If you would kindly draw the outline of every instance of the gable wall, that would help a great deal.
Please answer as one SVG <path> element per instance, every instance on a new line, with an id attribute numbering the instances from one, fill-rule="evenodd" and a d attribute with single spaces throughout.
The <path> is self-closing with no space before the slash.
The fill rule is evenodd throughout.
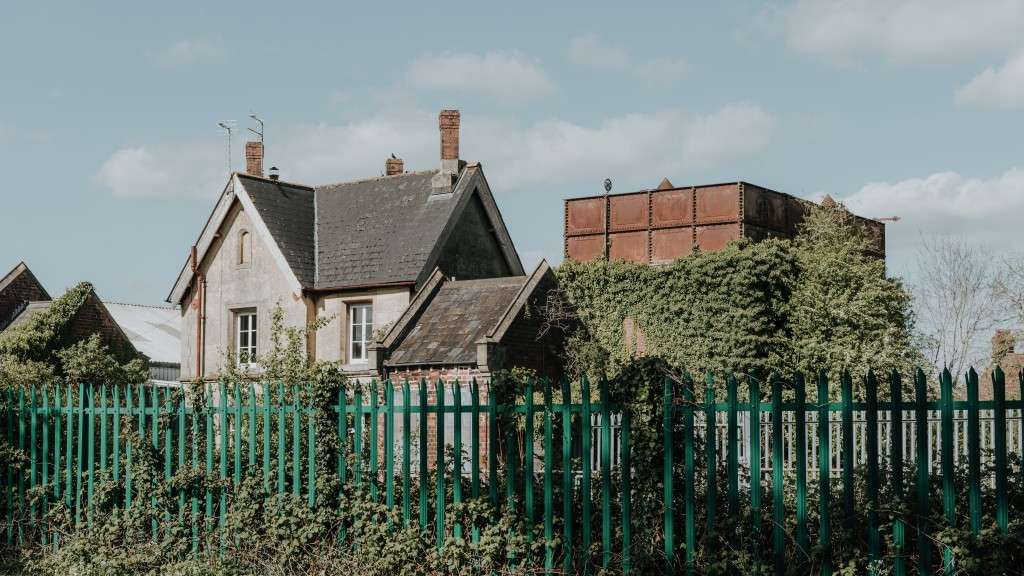
<path id="1" fill-rule="evenodd" d="M 561 365 L 558 353 L 560 332 L 556 329 L 550 330 L 542 336 L 543 322 L 541 309 L 546 301 L 549 291 L 556 287 L 553 277 L 549 274 L 538 284 L 528 302 L 513 321 L 501 340 L 496 351 L 498 357 L 493 361 L 489 360 L 492 370 L 518 368 L 532 369 L 540 376 L 555 378 L 561 377 Z"/>
<path id="2" fill-rule="evenodd" d="M 138 353 L 133 345 L 95 294 L 91 294 L 78 311 L 64 335 L 66 344 L 82 341 L 90 337 L 94 334 L 98 334 L 102 343 L 109 348 L 120 361 L 125 362 L 135 358 Z"/>
<path id="3" fill-rule="evenodd" d="M 284 325 L 289 326 L 304 326 L 306 322 L 306 304 L 301 295 L 292 292 L 288 279 L 272 257 L 271 249 L 257 231 L 248 215 L 236 199 L 201 265 L 207 282 L 206 293 L 206 315 L 204 343 L 204 378 L 215 378 L 222 368 L 225 353 L 234 347 L 234 314 L 237 309 L 255 308 L 257 312 L 258 341 L 257 353 L 262 354 L 269 348 L 271 318 L 274 309 L 279 302 L 284 312 Z M 196 317 L 198 313 L 198 293 L 194 284 L 187 293 L 182 308 L 182 345 L 181 380 L 195 379 Z M 251 241 L 251 261 L 246 265 L 237 265 L 238 237 L 241 230 L 248 230 Z"/>
<path id="4" fill-rule="evenodd" d="M 511 272 L 488 220 L 479 197 L 475 194 L 469 202 L 447 241 L 439 257 L 437 265 L 446 276 L 463 280 L 510 276 Z"/>
<path id="5" fill-rule="evenodd" d="M 9 285 L 0 292 L 0 329 L 2 329 L 12 320 L 14 315 L 21 309 L 24 304 L 30 301 L 50 300 L 46 291 L 30 271 L 26 270 L 11 281 Z"/>

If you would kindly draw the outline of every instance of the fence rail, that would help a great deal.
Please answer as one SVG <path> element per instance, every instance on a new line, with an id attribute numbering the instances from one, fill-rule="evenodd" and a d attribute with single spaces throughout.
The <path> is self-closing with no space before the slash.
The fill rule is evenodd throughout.
<path id="1" fill-rule="evenodd" d="M 710 375 L 702 386 L 665 379 L 661 403 L 661 469 L 637 470 L 631 462 L 631 413 L 609 401 L 609 382 L 599 383 L 596 398 L 585 378 L 577 386 L 540 384 L 535 398 L 532 382 L 518 402 L 503 405 L 476 385 L 376 382 L 339 393 L 327 409 L 341 441 L 336 451 L 325 458 L 318 450 L 317 409 L 302 402 L 301 389 L 279 385 L 216 386 L 196 405 L 169 388 L 112 386 L 40 387 L 6 394 L 0 427 L 7 441 L 26 454 L 25 466 L 8 466 L 1 474 L 0 504 L 6 504 L 6 543 L 16 546 L 31 527 L 48 534 L 40 523 L 47 508 L 60 501 L 72 512 L 76 527 L 88 527 L 99 477 L 123 483 L 124 508 L 147 496 L 133 486 L 133 460 L 144 445 L 156 451 L 165 479 L 190 466 L 238 485 L 247 474 L 261 472 L 267 490 L 290 494 L 317 505 L 316 479 L 328 471 L 337 475 L 344 490 L 361 490 L 400 514 L 402 522 L 433 533 L 440 548 L 449 535 L 479 537 L 478 529 L 445 521 L 448 506 L 477 497 L 521 511 L 529 525 L 541 526 L 546 544 L 543 562 L 547 570 L 614 565 L 628 572 L 632 565 L 632 483 L 653 474 L 662 478 L 664 570 L 696 571 L 697 517 L 702 514 L 710 531 L 738 510 L 741 493 L 751 506 L 754 535 L 762 532 L 762 496 L 771 495 L 771 556 L 782 571 L 788 541 L 804 552 L 810 549 L 808 482 L 818 486 L 818 541 L 823 548 L 822 573 L 830 573 L 832 479 L 846 511 L 854 511 L 854 469 L 865 472 L 869 555 L 880 560 L 879 484 L 883 474 L 903 493 L 903 465 L 913 463 L 916 473 L 912 489 L 927 504 L 929 477 L 941 476 L 945 518 L 955 523 L 954 470 L 968 468 L 968 508 L 972 532 L 980 531 L 982 490 L 992 492 L 998 529 L 1007 533 L 1010 512 L 1007 497 L 1008 455 L 1024 453 L 1024 400 L 1005 401 L 1005 377 L 996 369 L 993 401 L 978 401 L 976 373 L 967 375 L 967 401 L 954 401 L 949 372 L 940 378 L 941 399 L 929 402 L 923 373 L 914 378 L 915 401 L 904 401 L 901 378 L 892 375 L 887 401 L 878 401 L 878 382 L 870 373 L 863 382 L 864 402 L 854 402 L 850 377 L 840 380 L 841 402 L 829 401 L 829 383 L 823 375 L 816 380 L 817 402 L 808 402 L 805 379 L 759 381 L 747 379 L 748 401 L 740 403 L 740 383 L 732 377 L 725 379 L 726 401 L 716 399 L 718 385 Z M 180 495 L 179 509 L 198 518 L 196 530 L 222 525 L 227 511 L 226 491 L 209 490 L 200 497 Z M 911 550 L 904 538 L 903 518 L 895 518 L 893 573 L 902 574 Z M 933 562 L 929 541 L 918 539 L 918 565 Z M 782 532 L 787 514 L 795 514 L 796 536 L 788 540 Z M 795 510 L 785 510 L 786 487 L 795 488 Z M 46 495 L 35 505 L 25 494 L 42 486 Z M 927 529 L 927 516 L 913 519 L 918 531 Z M 430 472 L 451 465 L 452 476 Z M 556 518 L 561 544 L 555 545 Z M 982 479 L 983 464 L 993 472 Z M 727 482 L 718 485 L 722 468 Z"/>

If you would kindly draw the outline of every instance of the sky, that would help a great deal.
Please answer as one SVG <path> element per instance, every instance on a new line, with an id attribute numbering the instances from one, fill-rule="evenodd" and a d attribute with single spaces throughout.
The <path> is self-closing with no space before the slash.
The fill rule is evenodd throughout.
<path id="1" fill-rule="evenodd" d="M 286 180 L 319 184 L 380 175 L 390 153 L 403 157 L 408 170 L 432 169 L 439 164 L 437 112 L 448 107 L 462 110 L 461 158 L 481 162 L 524 264 L 562 261 L 563 198 L 600 193 L 609 177 L 616 193 L 654 187 L 665 176 L 677 185 L 743 180 L 815 200 L 829 193 L 863 216 L 902 218 L 888 227 L 889 271 L 895 276 L 912 277 L 915 248 L 922 236 L 953 234 L 1000 251 L 1019 249 L 1024 201 L 1024 0 L 857 0 L 812 2 L 532 3 L 265 3 L 253 0 L 243 3 L 16 3 L 6 7 L 0 49 L 0 170 L 3 176 L 0 269 L 25 260 L 53 295 L 81 280 L 92 281 L 103 299 L 137 303 L 163 303 L 226 180 L 229 163 L 226 136 L 216 123 L 234 119 L 231 166 L 244 169 L 243 147 L 252 112 L 265 120 L 266 159 Z"/>

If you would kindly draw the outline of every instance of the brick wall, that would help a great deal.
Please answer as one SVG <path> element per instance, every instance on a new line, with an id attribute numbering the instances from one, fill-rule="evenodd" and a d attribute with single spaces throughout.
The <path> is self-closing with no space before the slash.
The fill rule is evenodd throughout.
<path id="1" fill-rule="evenodd" d="M 7 286 L 0 290 L 0 331 L 4 328 L 29 301 L 40 301 L 51 300 L 49 295 L 28 268 L 19 273 L 15 272 L 16 275 Z"/>

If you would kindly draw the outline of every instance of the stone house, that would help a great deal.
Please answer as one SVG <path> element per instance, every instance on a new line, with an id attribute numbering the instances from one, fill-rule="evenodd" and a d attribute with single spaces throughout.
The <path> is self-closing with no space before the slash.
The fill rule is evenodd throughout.
<path id="1" fill-rule="evenodd" d="M 262 144 L 254 141 L 246 146 L 247 172 L 232 173 L 166 300 L 180 306 L 182 327 L 181 380 L 214 380 L 230 360 L 257 377 L 261 369 L 255 360 L 270 347 L 270 324 L 275 310 L 280 306 L 285 326 L 304 326 L 318 318 L 328 318 L 327 326 L 307 336 L 306 353 L 313 359 L 339 362 L 351 377 L 375 378 L 382 367 L 371 360 L 375 341 L 402 319 L 418 291 L 443 283 L 439 275 L 458 283 L 488 278 L 525 278 L 524 271 L 480 164 L 459 160 L 459 111 L 448 110 L 440 112 L 440 167 L 427 171 L 405 172 L 401 159 L 386 158 L 384 176 L 335 184 L 312 186 L 262 176 Z"/>

